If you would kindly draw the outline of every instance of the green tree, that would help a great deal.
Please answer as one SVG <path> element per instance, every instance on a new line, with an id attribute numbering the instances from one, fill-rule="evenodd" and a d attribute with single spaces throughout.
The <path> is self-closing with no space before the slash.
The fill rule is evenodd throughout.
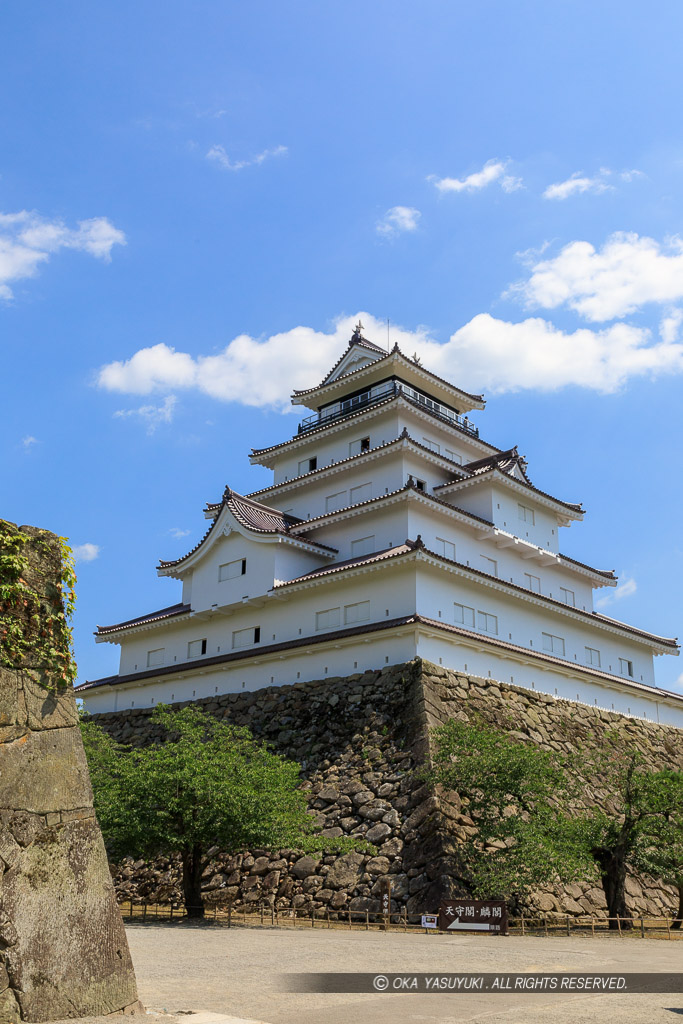
<path id="1" fill-rule="evenodd" d="M 459 849 L 460 863 L 455 869 L 455 878 L 475 896 L 505 899 L 514 906 L 527 894 L 542 885 L 560 881 L 568 882 L 580 875 L 590 863 L 582 834 L 571 811 L 571 786 L 565 769 L 558 759 L 531 743 L 519 742 L 479 720 L 467 723 L 452 719 L 434 731 L 433 767 L 429 775 L 433 782 L 458 795 L 472 823 Z"/>
<path id="2" fill-rule="evenodd" d="M 649 769 L 642 754 L 625 748 L 618 734 L 611 734 L 606 738 L 608 745 L 597 754 L 584 759 L 584 770 L 589 780 L 588 792 L 599 795 L 599 804 L 594 803 L 583 815 L 586 844 L 599 870 L 610 918 L 630 918 L 626 903 L 625 886 L 628 870 L 643 871 L 674 879 L 676 870 L 675 819 L 683 807 L 683 773 L 667 769 L 658 771 Z M 678 877 L 683 876 L 683 859 L 678 859 Z M 679 856 L 683 839 L 679 826 L 678 835 Z M 618 928 L 617 920 L 610 922 L 610 928 Z"/>
<path id="3" fill-rule="evenodd" d="M 190 917 L 202 917 L 201 878 L 209 859 L 206 852 L 214 845 L 231 854 L 255 846 L 270 848 L 288 847 L 302 850 L 371 848 L 369 844 L 349 839 L 332 839 L 318 835 L 315 822 L 307 810 L 306 794 L 300 790 L 299 765 L 272 752 L 252 738 L 247 729 L 232 726 L 190 706 L 175 712 L 160 704 L 152 714 L 152 721 L 165 729 L 167 741 L 133 749 L 117 745 L 101 728 L 85 718 L 81 725 L 95 796 L 95 806 L 108 850 L 114 858 L 128 854 L 145 857 L 178 852 L 182 858 L 184 904 Z"/>

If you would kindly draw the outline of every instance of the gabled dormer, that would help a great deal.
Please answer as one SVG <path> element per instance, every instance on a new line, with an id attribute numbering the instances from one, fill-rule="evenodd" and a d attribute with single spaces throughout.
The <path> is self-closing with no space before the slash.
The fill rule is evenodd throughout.
<path id="1" fill-rule="evenodd" d="M 385 350 L 362 336 L 363 326 L 360 319 L 354 330 L 347 349 L 323 381 L 321 386 L 324 386 L 361 368 L 368 365 L 387 354 Z"/>

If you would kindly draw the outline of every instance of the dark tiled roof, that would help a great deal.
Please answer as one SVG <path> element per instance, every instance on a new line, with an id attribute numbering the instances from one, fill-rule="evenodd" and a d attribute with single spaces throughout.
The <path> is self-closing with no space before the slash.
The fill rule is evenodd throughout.
<path id="1" fill-rule="evenodd" d="M 630 688 L 660 695 L 665 698 L 683 701 L 681 694 L 620 677 L 558 658 L 540 651 L 524 648 L 502 640 L 416 614 L 411 614 L 400 617 L 332 631 L 312 637 L 299 637 L 290 641 L 252 648 L 201 659 L 201 667 L 230 663 L 256 656 L 264 656 L 286 650 L 309 647 L 337 639 L 383 631 L 406 625 L 423 624 L 452 635 L 460 635 L 497 648 L 511 651 L 523 655 L 527 658 L 572 670 L 581 674 L 600 678 Z M 104 686 L 112 686 L 186 672 L 191 668 L 197 667 L 198 662 L 176 664 L 120 676 L 110 676 L 81 684 L 75 688 L 76 692 L 89 690 Z"/>
<path id="2" fill-rule="evenodd" d="M 383 356 L 387 355 L 386 350 L 372 342 L 362 336 L 358 330 L 355 329 L 348 346 L 341 356 L 328 373 L 323 382 L 324 385 L 329 380 L 346 357 L 353 347 L 357 346 L 368 349 L 374 352 L 380 352 Z M 294 390 L 294 394 L 306 393 Z"/>
<path id="3" fill-rule="evenodd" d="M 291 527 L 300 524 L 301 520 L 278 511 L 242 495 L 226 487 L 220 505 L 210 505 L 211 509 L 227 506 L 238 521 L 251 531 L 263 534 L 275 534 L 289 538 Z M 218 519 L 217 515 L 203 538 L 186 555 L 174 560 L 160 560 L 159 568 L 167 568 L 178 565 L 186 560 L 202 546 L 212 532 Z M 300 540 L 325 552 L 336 553 L 336 548 L 303 538 L 291 538 Z"/>
<path id="4" fill-rule="evenodd" d="M 560 553 L 560 558 L 571 563 L 608 579 L 616 579 L 615 570 L 600 570 L 577 560 L 563 553 Z"/>
<path id="5" fill-rule="evenodd" d="M 123 629 L 142 625 L 167 619 L 191 612 L 191 605 L 179 603 L 174 605 L 145 615 L 108 626 L 98 626 L 94 634 L 100 636 Z"/>
<path id="6" fill-rule="evenodd" d="M 391 352 L 383 354 L 383 358 L 387 359 L 394 355 L 398 355 L 408 363 L 415 367 L 434 380 L 461 394 L 475 402 L 485 403 L 482 395 L 476 395 L 467 392 L 441 377 L 428 370 L 419 363 L 405 355 L 396 344 L 393 348 Z M 295 390 L 293 394 L 299 396 L 310 394 L 325 386 L 329 376 L 329 374 L 320 384 L 307 389 Z M 338 378 L 334 383 L 351 377 L 355 373 L 367 367 L 360 367 Z M 377 364 L 383 360 L 377 360 Z M 334 368 L 330 373 L 334 372 Z"/>
<path id="7" fill-rule="evenodd" d="M 416 542 L 407 540 L 404 544 L 362 556 L 345 560 L 322 567 L 288 581 L 279 582 L 273 589 L 278 589 L 293 584 L 325 576 L 346 570 L 380 562 L 390 558 L 409 553 L 418 546 Z"/>
<path id="8" fill-rule="evenodd" d="M 531 486 L 531 481 L 526 473 L 527 462 L 519 454 L 516 446 L 506 451 L 498 452 L 493 455 L 465 464 L 464 468 L 468 470 L 472 475 L 476 475 L 487 470 L 496 468 L 513 477 L 516 466 L 518 467 L 525 481 Z"/>

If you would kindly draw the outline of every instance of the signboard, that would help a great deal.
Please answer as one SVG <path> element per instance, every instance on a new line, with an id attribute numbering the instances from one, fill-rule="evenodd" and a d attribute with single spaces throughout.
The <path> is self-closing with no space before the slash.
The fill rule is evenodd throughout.
<path id="1" fill-rule="evenodd" d="M 392 888 L 390 879 L 386 878 L 382 878 L 380 888 L 380 913 L 386 918 L 390 917 L 391 911 L 391 894 Z"/>
<path id="2" fill-rule="evenodd" d="M 507 934 L 507 909 L 504 901 L 487 901 L 463 899 L 445 901 L 441 906 L 439 916 L 439 929 L 446 931 L 472 931 L 493 932 L 501 934 Z"/>
<path id="3" fill-rule="evenodd" d="M 432 928 L 436 929 L 438 926 L 438 915 L 422 915 L 421 921 L 423 928 Z"/>

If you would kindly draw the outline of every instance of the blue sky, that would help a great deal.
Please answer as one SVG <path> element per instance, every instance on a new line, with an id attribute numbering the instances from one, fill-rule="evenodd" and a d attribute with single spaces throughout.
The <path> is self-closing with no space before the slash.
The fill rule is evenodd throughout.
<path id="1" fill-rule="evenodd" d="M 36 5 L 6 0 L 0 13 L 0 176 L 1 516 L 66 534 L 80 553 L 76 648 L 81 681 L 116 671 L 118 648 L 93 643 L 92 629 L 178 600 L 177 583 L 155 577 L 156 560 L 184 554 L 204 532 L 203 503 L 219 497 L 225 484 L 247 492 L 268 483 L 266 470 L 248 467 L 248 449 L 282 440 L 296 429 L 296 417 L 285 411 L 290 389 L 314 384 L 339 354 L 360 311 L 372 338 L 390 317 L 393 339 L 465 389 L 487 392 L 489 408 L 475 418 L 485 438 L 502 447 L 518 444 L 537 486 L 588 507 L 587 522 L 562 532 L 563 551 L 599 567 L 615 568 L 625 580 L 604 611 L 664 635 L 683 635 L 680 442 L 683 423 L 683 142 L 680 131 L 682 7 L 678 4 L 500 2 L 228 3 L 55 2 Z M 658 682 L 683 690 L 679 659 L 657 661 Z"/>

